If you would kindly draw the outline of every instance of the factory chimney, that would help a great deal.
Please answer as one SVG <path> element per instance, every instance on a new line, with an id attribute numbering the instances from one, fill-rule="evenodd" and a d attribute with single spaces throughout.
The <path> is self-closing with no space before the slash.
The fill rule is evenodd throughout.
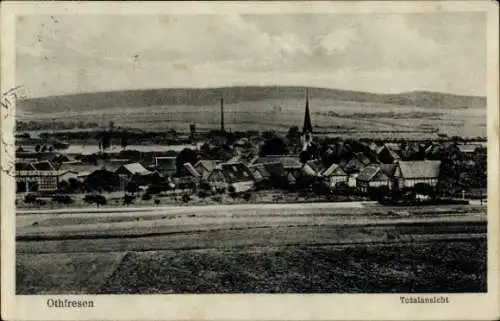
<path id="1" fill-rule="evenodd" d="M 224 101 L 222 97 L 221 97 L 220 101 L 221 115 L 221 132 L 223 133 L 225 132 L 224 123 Z"/>

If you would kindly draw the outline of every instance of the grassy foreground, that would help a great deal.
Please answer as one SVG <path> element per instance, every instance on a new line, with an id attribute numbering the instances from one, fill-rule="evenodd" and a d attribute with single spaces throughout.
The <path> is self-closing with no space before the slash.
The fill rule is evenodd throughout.
<path id="1" fill-rule="evenodd" d="M 409 244 L 337 246 L 260 248 L 246 249 L 130 252 L 123 258 L 122 262 L 102 286 L 99 292 L 104 294 L 121 293 L 145 294 L 150 293 L 386 293 L 405 292 L 410 293 L 453 292 L 487 292 L 486 239 L 476 239 L 466 241 L 440 241 Z"/>

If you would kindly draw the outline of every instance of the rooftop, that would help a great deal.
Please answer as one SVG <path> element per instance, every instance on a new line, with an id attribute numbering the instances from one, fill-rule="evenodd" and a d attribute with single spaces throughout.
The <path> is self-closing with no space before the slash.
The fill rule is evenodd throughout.
<path id="1" fill-rule="evenodd" d="M 134 163 L 124 164 L 123 167 L 124 168 L 132 174 L 139 174 L 143 175 L 150 174 L 152 173 L 141 164 L 137 162 Z"/>
<path id="2" fill-rule="evenodd" d="M 224 163 L 226 164 L 220 164 L 219 167 L 222 171 L 223 174 L 227 181 L 232 182 L 245 181 L 249 181 L 254 179 L 252 173 L 248 167 L 241 163 L 231 164 Z"/>
<path id="3" fill-rule="evenodd" d="M 39 161 L 41 162 L 37 162 L 31 163 L 32 167 L 36 170 L 41 171 L 51 171 L 55 170 L 54 166 L 48 161 Z"/>
<path id="4" fill-rule="evenodd" d="M 374 180 L 375 178 L 380 179 L 387 179 L 389 178 L 387 174 L 381 169 L 380 165 L 376 164 L 370 164 L 363 169 L 356 178 L 358 180 L 367 182 L 370 181 Z"/>
<path id="5" fill-rule="evenodd" d="M 426 160 L 424 161 L 402 161 L 398 162 L 401 173 L 404 178 L 437 178 L 439 175 L 441 161 L 434 161 Z"/>

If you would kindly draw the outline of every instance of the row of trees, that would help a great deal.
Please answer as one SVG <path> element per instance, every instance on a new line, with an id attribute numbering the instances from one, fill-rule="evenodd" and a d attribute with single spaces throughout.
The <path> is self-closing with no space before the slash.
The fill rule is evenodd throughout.
<path id="1" fill-rule="evenodd" d="M 98 124 L 94 122 L 76 121 L 68 121 L 64 122 L 60 121 L 22 121 L 16 120 L 16 131 L 25 131 L 56 130 L 84 129 L 94 128 L 98 127 Z"/>

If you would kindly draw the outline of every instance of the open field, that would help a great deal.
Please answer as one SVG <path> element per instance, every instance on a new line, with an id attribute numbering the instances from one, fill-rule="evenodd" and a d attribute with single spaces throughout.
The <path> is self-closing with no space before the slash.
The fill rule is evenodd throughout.
<path id="1" fill-rule="evenodd" d="M 465 137 L 486 136 L 486 105 L 483 97 L 471 97 L 451 96 L 435 93 L 412 93 L 397 95 L 386 95 L 362 93 L 315 88 L 311 94 L 310 103 L 312 120 L 316 132 L 326 132 L 349 137 L 378 137 L 383 138 L 397 136 L 403 138 L 413 139 L 425 137 L 434 138 L 437 130 L 451 136 L 455 135 Z M 32 120 L 50 122 L 54 119 L 61 121 L 74 121 L 95 122 L 106 127 L 109 121 L 113 121 L 115 125 L 156 131 L 172 129 L 185 132 L 189 131 L 189 124 L 195 123 L 199 131 L 219 128 L 220 118 L 219 98 L 221 94 L 219 89 L 195 90 L 194 94 L 187 89 L 180 89 L 178 93 L 174 91 L 158 92 L 139 91 L 118 93 L 99 93 L 36 99 L 25 102 L 20 106 L 21 114 L 30 115 L 19 119 L 25 121 Z M 256 130 L 260 131 L 273 130 L 285 132 L 292 126 L 302 124 L 305 100 L 304 93 L 306 88 L 267 88 L 226 88 L 225 119 L 226 126 L 234 131 Z M 99 108 L 92 106 L 98 104 Z"/>
<path id="2" fill-rule="evenodd" d="M 51 293 L 258 293 L 322 292 L 343 293 L 374 292 L 485 292 L 486 285 L 486 216 L 481 207 L 468 207 L 444 210 L 438 207 L 393 210 L 371 204 L 341 204 L 337 207 L 326 204 L 313 204 L 267 205 L 257 209 L 250 205 L 219 206 L 220 211 L 211 211 L 209 207 L 132 208 L 122 211 L 115 209 L 83 211 L 61 210 L 56 212 L 20 213 L 17 217 L 16 250 L 17 294 Z"/>
<path id="3" fill-rule="evenodd" d="M 60 253 L 36 254 L 18 253 L 17 258 L 16 293 L 21 294 L 56 294 L 75 293 L 106 294 L 228 293 L 395 293 L 486 292 L 486 237 L 467 240 L 461 240 L 379 244 L 361 244 L 345 246 L 279 246 L 185 250 L 166 250 L 94 253 Z"/>
<path id="4" fill-rule="evenodd" d="M 332 132 L 353 137 L 362 137 L 372 133 L 378 133 L 382 139 L 385 132 L 399 132 L 401 137 L 418 138 L 421 133 L 431 138 L 436 134 L 432 131 L 438 130 L 451 136 L 458 135 L 466 137 L 486 136 L 486 109 L 430 109 L 420 107 L 385 104 L 374 105 L 367 103 L 311 99 L 312 120 L 316 127 L 316 132 Z M 190 123 L 196 123 L 198 131 L 220 128 L 220 110 L 218 105 L 187 106 L 183 104 L 172 106 L 154 106 L 123 109 L 117 108 L 44 114 L 40 114 L 39 121 L 50 121 L 55 118 L 61 121 L 65 119 L 71 120 L 76 117 L 83 121 L 97 121 L 104 126 L 113 121 L 116 125 L 151 130 L 161 130 L 174 129 L 178 131 L 188 131 Z M 291 125 L 300 125 L 303 119 L 304 99 L 288 100 L 266 100 L 225 105 L 225 122 L 228 128 L 241 131 L 246 130 L 274 130 L 285 133 Z M 373 119 L 379 112 L 383 116 Z"/>
<path id="5" fill-rule="evenodd" d="M 337 247 L 333 246 L 315 247 L 268 248 L 252 250 L 212 250 L 185 252 L 181 253 L 155 252 L 132 253 L 125 257 L 122 263 L 102 287 L 102 293 L 257 293 L 316 293 L 441 292 L 467 292 L 484 291 L 486 287 L 485 282 L 485 258 L 479 255 L 471 259 L 470 255 L 474 253 L 484 253 L 485 242 L 476 240 L 469 242 L 441 242 L 384 246 L 368 245 L 359 245 L 355 247 Z M 142 280 L 135 285 L 131 278 Z"/>

